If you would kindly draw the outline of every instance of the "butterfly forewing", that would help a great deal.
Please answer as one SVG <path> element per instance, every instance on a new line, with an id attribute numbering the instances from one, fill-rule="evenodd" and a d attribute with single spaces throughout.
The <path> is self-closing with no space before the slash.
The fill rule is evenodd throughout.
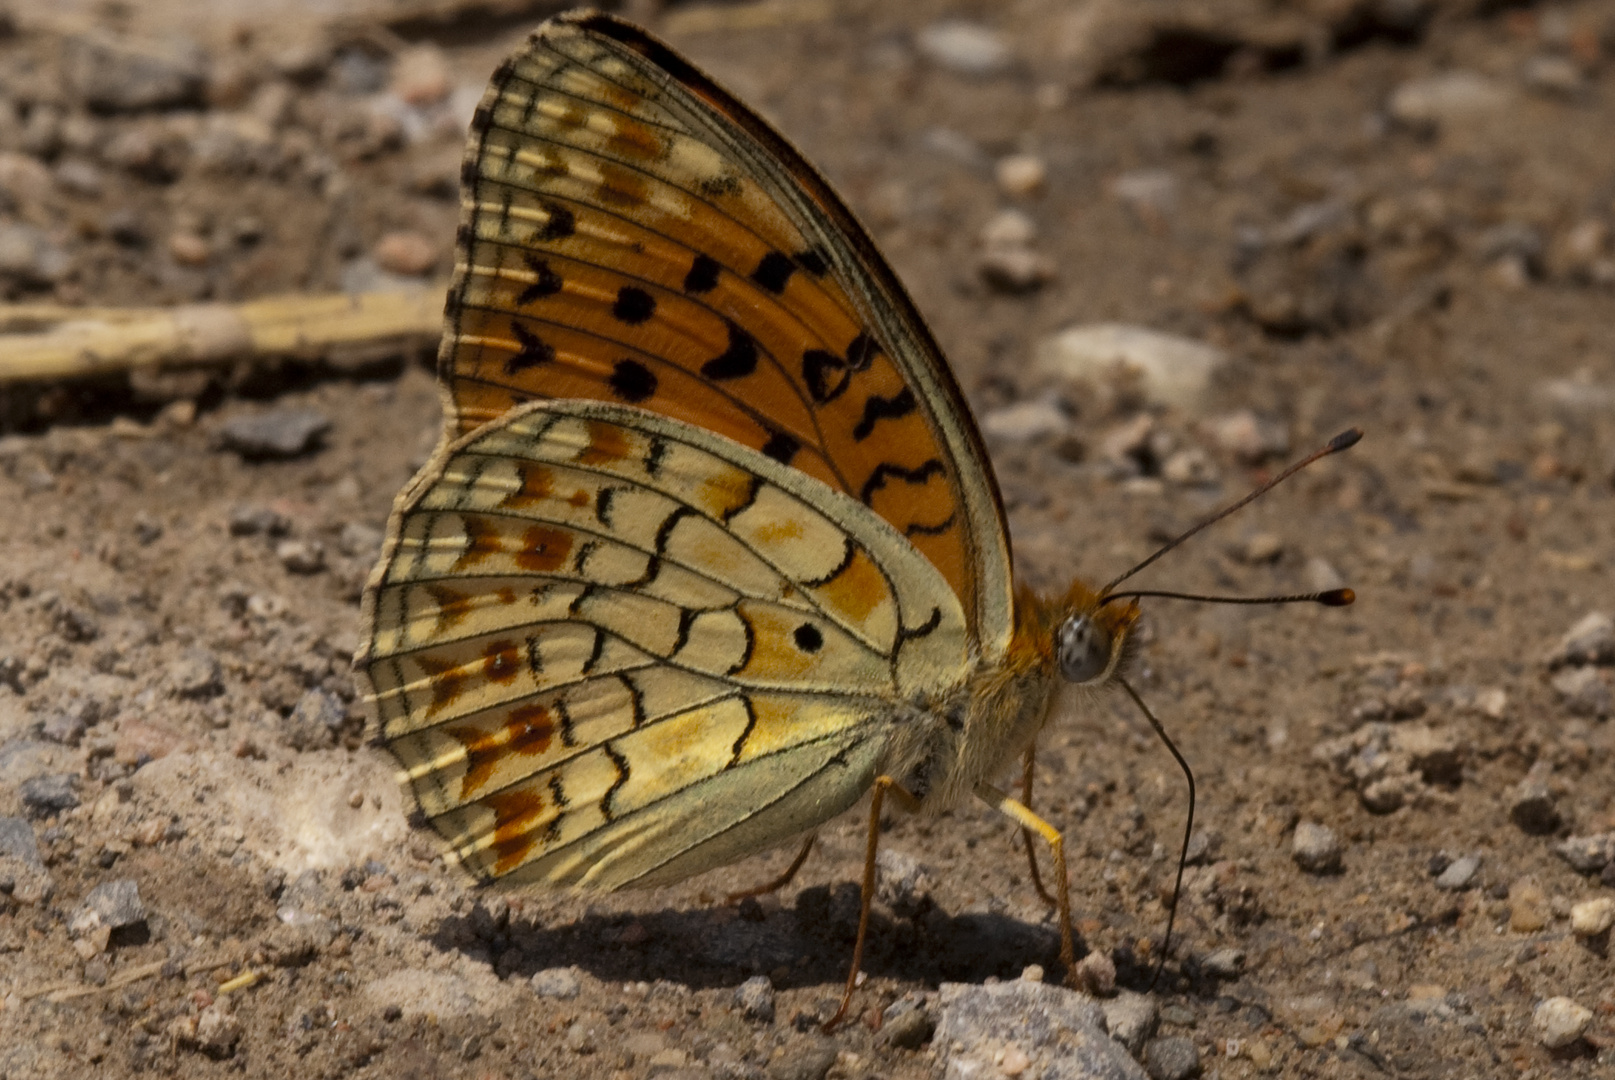
<path id="1" fill-rule="evenodd" d="M 396 507 L 383 566 L 366 598 L 371 635 L 358 661 L 370 678 L 384 741 L 398 758 L 424 812 L 476 874 L 610 886 L 671 880 L 721 863 L 811 826 L 850 805 L 867 786 L 904 702 L 950 693 L 967 675 L 971 655 L 963 610 L 942 575 L 869 508 L 756 451 L 640 409 L 588 402 L 538 402 L 515 410 L 444 449 Z"/>
<path id="2" fill-rule="evenodd" d="M 460 251 L 441 360 L 453 430 L 466 433 L 532 398 L 578 398 L 628 403 L 730 438 L 857 499 L 890 523 L 940 571 L 961 601 L 986 655 L 1001 653 L 1010 632 L 1009 562 L 995 487 L 959 392 L 902 288 L 839 199 L 783 138 L 698 71 L 642 32 L 603 15 L 554 19 L 497 72 L 475 120 L 467 159 Z"/>

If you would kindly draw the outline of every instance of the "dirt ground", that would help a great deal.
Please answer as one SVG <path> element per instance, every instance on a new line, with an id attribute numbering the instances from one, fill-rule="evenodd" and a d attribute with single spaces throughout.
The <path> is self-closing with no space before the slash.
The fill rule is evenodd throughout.
<path id="1" fill-rule="evenodd" d="M 630 8 L 795 139 L 865 219 L 930 320 L 989 435 L 1023 577 L 1042 587 L 1106 578 L 1334 432 L 1360 424 L 1367 437 L 1151 568 L 1147 585 L 1256 594 L 1351 584 L 1353 608 L 1238 609 L 1152 601 L 1136 684 L 1196 769 L 1200 801 L 1173 956 L 1156 991 L 1160 1036 L 1190 1040 L 1206 1077 L 1542 1077 L 1615 1075 L 1615 964 L 1595 900 L 1614 896 L 1615 746 L 1612 689 L 1615 594 L 1615 4 L 1431 0 L 779 1 Z M 726 907 L 723 893 L 777 873 L 792 852 L 776 851 L 672 889 L 612 897 L 478 892 L 410 825 L 386 755 L 366 746 L 348 660 L 358 640 L 358 596 L 394 494 L 430 451 L 440 421 L 431 371 L 419 356 L 280 361 L 0 390 L 0 818 L 0 947 L 0 1077 L 768 1077 L 772 1080 L 942 1076 L 954 1048 L 874 1031 L 883 1009 L 906 1001 L 934 1020 L 938 985 L 1056 971 L 1054 920 L 1032 888 L 1018 834 L 984 807 L 888 823 L 888 862 L 855 1022 L 822 1037 L 849 960 L 864 825 L 860 810 L 832 822 L 796 884 L 762 901 Z M 463 128 L 488 73 L 550 8 L 508 0 L 483 4 L 99 4 L 11 14 L 0 42 L 0 288 L 13 303 L 155 305 L 431 283 L 450 268 Z M 1124 695 L 1062 705 L 1041 744 L 1036 806 L 1069 837 L 1077 928 L 1126 991 L 1147 990 L 1185 815 L 1184 780 Z M 1036 369 L 1037 345 L 1067 326 L 1108 322 L 1148 327 L 1216 346 L 1223 358 L 1207 389 L 1164 406 L 1148 381 L 1070 382 Z M 276 458 L 240 422 L 259 415 L 312 436 L 309 448 Z M 1020 252 L 1008 278 L 992 233 Z M 1010 1054 L 996 1074 L 1033 1076 Z"/>

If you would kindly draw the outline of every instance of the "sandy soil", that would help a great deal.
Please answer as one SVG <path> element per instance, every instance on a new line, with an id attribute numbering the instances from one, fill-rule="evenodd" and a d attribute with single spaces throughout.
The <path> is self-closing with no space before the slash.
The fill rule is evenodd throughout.
<path id="1" fill-rule="evenodd" d="M 1156 993 L 1161 1035 L 1191 1040 L 1208 1077 L 1590 1077 L 1615 1071 L 1615 972 L 1592 900 L 1615 897 L 1615 871 L 1561 856 L 1565 841 L 1615 832 L 1614 647 L 1585 616 L 1615 608 L 1615 3 L 1345 1 L 798 3 L 633 9 L 787 131 L 865 217 L 936 330 L 990 435 L 1023 576 L 1042 587 L 1110 576 L 1297 454 L 1355 423 L 1368 437 L 1162 562 L 1150 585 L 1252 594 L 1351 584 L 1356 607 L 1254 611 L 1152 602 L 1137 684 L 1196 769 L 1201 799 L 1175 954 Z M 858 811 L 831 824 L 796 884 L 760 902 L 725 907 L 722 893 L 780 870 L 788 850 L 665 891 L 609 897 L 479 893 L 442 861 L 433 836 L 411 832 L 385 756 L 367 747 L 347 660 L 357 642 L 357 598 L 394 493 L 429 452 L 439 422 L 432 376 L 417 356 L 339 366 L 305 361 L 0 390 L 0 817 L 0 961 L 0 1076 L 773 1077 L 940 1076 L 952 1049 L 872 1030 L 894 1001 L 935 1013 L 937 985 L 1055 970 L 1053 919 L 1033 891 L 1016 832 L 978 806 L 933 821 L 894 816 L 858 1022 L 820 1036 L 848 963 L 863 827 Z M 261 14 L 208 7 L 181 48 L 173 6 L 97 7 L 72 22 L 17 16 L 0 45 L 0 283 L 11 301 L 138 306 L 427 281 L 449 267 L 462 127 L 488 73 L 544 10 L 497 3 L 445 26 L 423 5 Z M 1040 750 L 1037 807 L 1070 837 L 1074 905 L 1085 945 L 1140 991 L 1164 921 L 1185 805 L 1183 778 L 1124 697 L 1063 706 Z M 1216 346 L 1225 358 L 1206 390 L 1165 406 L 1151 382 L 1083 384 L 1035 372 L 1036 345 L 1064 327 L 1100 321 L 1142 325 Z M 311 409 L 329 424 L 306 451 L 270 460 L 239 450 L 241 419 Z M 980 235 L 1011 208 L 1028 218 L 1037 287 L 1005 289 Z M 940 43 L 925 30 L 958 17 L 998 36 Z M 1042 186 L 1002 169 L 1014 154 L 1042 163 Z M 1569 1015 L 1565 1046 L 1536 1023 Z"/>

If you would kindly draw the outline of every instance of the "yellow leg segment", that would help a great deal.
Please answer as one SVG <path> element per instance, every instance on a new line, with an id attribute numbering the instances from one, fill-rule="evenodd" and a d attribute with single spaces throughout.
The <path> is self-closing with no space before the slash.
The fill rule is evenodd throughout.
<path id="1" fill-rule="evenodd" d="M 1026 848 L 1032 883 L 1039 896 L 1050 906 L 1057 906 L 1057 899 L 1049 893 L 1042 880 L 1036 857 L 1034 831 L 1023 826 L 1022 833 Z M 1028 747 L 1024 759 L 1021 802 L 1026 808 L 1031 809 L 1035 762 L 1035 745 Z"/>
<path id="2" fill-rule="evenodd" d="M 991 785 L 983 783 L 975 787 L 975 794 L 993 808 L 1009 817 L 1027 831 L 1037 833 L 1049 846 L 1053 857 L 1060 936 L 1060 958 L 1065 971 L 1065 979 L 1069 985 L 1074 977 L 1075 967 L 1074 941 L 1071 927 L 1068 877 L 1061 833 L 1034 813 L 1026 806 Z"/>
<path id="3" fill-rule="evenodd" d="M 888 792 L 910 813 L 918 808 L 920 802 L 892 777 L 881 775 L 874 780 L 866 846 L 866 855 L 861 890 L 860 912 L 853 957 L 843 997 L 837 1012 L 823 1026 L 822 1030 L 828 1034 L 844 1019 L 857 984 L 866 937 L 870 912 L 876 884 L 876 857 L 878 848 L 880 816 L 884 799 Z"/>
<path id="4" fill-rule="evenodd" d="M 725 902 L 736 903 L 743 899 L 772 893 L 784 887 L 790 883 L 806 861 L 816 839 L 816 833 L 806 839 L 802 847 L 791 863 L 779 876 L 757 887 L 727 894 Z"/>

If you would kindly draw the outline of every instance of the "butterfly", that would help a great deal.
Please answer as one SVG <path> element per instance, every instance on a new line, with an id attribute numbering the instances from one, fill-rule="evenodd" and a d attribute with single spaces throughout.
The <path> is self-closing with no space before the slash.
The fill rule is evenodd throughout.
<path id="1" fill-rule="evenodd" d="M 1061 835 L 993 782 L 1023 758 L 1029 798 L 1032 747 L 1062 685 L 1102 686 L 1128 665 L 1138 602 L 1079 582 L 1051 597 L 1017 586 L 997 482 L 960 388 L 916 308 L 870 238 L 822 176 L 773 128 L 664 43 L 610 15 L 579 11 L 546 21 L 495 73 L 474 117 L 462 175 L 463 210 L 439 363 L 447 431 L 434 457 L 397 498 L 381 560 L 365 593 L 358 669 L 369 682 L 379 733 L 428 820 L 477 879 L 610 889 L 671 883 L 804 835 L 874 790 L 852 995 L 867 920 L 882 799 L 939 811 L 975 794 L 1051 844 L 1066 969 L 1074 962 Z"/>

